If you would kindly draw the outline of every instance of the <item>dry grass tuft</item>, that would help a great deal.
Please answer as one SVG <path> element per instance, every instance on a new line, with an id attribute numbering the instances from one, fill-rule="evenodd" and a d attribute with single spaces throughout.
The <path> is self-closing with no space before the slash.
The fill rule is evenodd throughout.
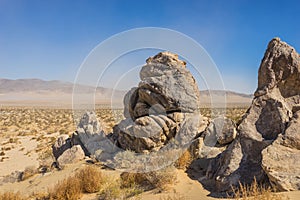
<path id="1" fill-rule="evenodd" d="M 146 190 L 157 189 L 160 191 L 163 191 L 168 190 L 170 185 L 174 184 L 177 178 L 177 176 L 174 168 L 170 167 L 169 167 L 162 170 L 152 172 L 144 173 L 133 173 L 125 172 L 121 174 L 121 187 L 135 187 L 137 186 L 142 188 Z"/>
<path id="2" fill-rule="evenodd" d="M 77 177 L 80 181 L 81 187 L 83 192 L 90 193 L 92 193 L 99 192 L 103 183 L 103 177 L 101 172 L 100 172 L 98 167 L 94 166 L 87 166 L 76 173 L 75 177 Z"/>
<path id="3" fill-rule="evenodd" d="M 18 193 L 10 192 L 6 192 L 2 194 L 0 194 L 0 200 L 27 200 Z"/>
<path id="4" fill-rule="evenodd" d="M 266 187 L 257 183 L 255 176 L 253 182 L 250 186 L 244 185 L 241 183 L 239 183 L 239 187 L 235 188 L 236 187 L 232 187 L 233 195 L 234 199 L 252 200 L 256 199 L 265 200 L 278 200 L 289 199 L 281 194 L 277 194 L 273 192 L 272 191 L 271 187 Z"/>
<path id="5" fill-rule="evenodd" d="M 70 177 L 60 182 L 56 185 L 55 185 L 53 189 L 49 190 L 49 196 L 51 200 L 78 200 L 82 196 L 81 183 L 78 177 Z"/>
<path id="6" fill-rule="evenodd" d="M 179 158 L 175 163 L 175 167 L 179 169 L 186 169 L 191 163 L 193 159 L 191 154 L 187 149 Z"/>
<path id="7" fill-rule="evenodd" d="M 127 187 L 122 186 L 122 180 L 119 178 L 116 179 L 111 177 L 105 177 L 105 179 L 102 191 L 100 193 L 100 200 L 110 200 L 121 199 L 119 200 L 125 199 L 129 199 L 127 198 L 133 199 L 137 199 L 135 198 L 130 198 L 133 197 L 137 197 L 138 199 L 137 195 L 142 193 L 143 191 L 142 189 L 134 185 L 131 185 Z"/>

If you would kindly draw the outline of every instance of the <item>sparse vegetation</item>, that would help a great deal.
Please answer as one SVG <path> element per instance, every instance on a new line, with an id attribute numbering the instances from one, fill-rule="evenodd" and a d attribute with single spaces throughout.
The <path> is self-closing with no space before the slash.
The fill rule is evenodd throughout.
<path id="1" fill-rule="evenodd" d="M 72 177 L 70 177 L 60 182 L 53 188 L 49 190 L 49 199 L 58 200 L 76 200 L 80 199 L 82 195 L 81 184 L 80 179 L 74 176 Z"/>
<path id="2" fill-rule="evenodd" d="M 19 193 L 10 192 L 6 192 L 1 194 L 0 192 L 0 200 L 26 200 L 26 199 L 22 197 Z"/>
<path id="3" fill-rule="evenodd" d="M 178 159 L 175 163 L 175 167 L 179 169 L 186 169 L 191 163 L 193 159 L 191 154 L 187 149 Z"/>
<path id="4" fill-rule="evenodd" d="M 233 195 L 234 199 L 253 200 L 257 199 L 264 200 L 282 200 L 287 199 L 289 198 L 282 196 L 284 195 L 274 193 L 272 190 L 273 189 L 269 186 L 265 186 L 261 184 L 258 184 L 255 178 L 252 184 L 250 185 L 245 185 L 241 183 L 239 183 L 239 187 L 232 187 Z"/>
<path id="5" fill-rule="evenodd" d="M 102 174 L 97 167 L 93 166 L 88 166 L 78 171 L 80 172 L 76 173 L 75 177 L 77 177 L 80 181 L 82 191 L 88 193 L 92 193 L 99 192 L 103 183 L 103 176 Z"/>
<path id="6" fill-rule="evenodd" d="M 0 132 L 3 133 L 1 142 L 0 161 L 5 162 L 7 153 L 5 153 L 17 147 L 20 151 L 29 156 L 33 153 L 37 153 L 40 160 L 40 165 L 45 166 L 45 168 L 49 168 L 53 160 L 51 146 L 59 135 L 64 134 L 70 134 L 76 129 L 72 115 L 72 110 L 68 109 L 46 109 L 18 108 L 6 107 L 1 109 L 5 111 L 0 116 Z M 136 197 L 144 191 L 154 189 L 159 192 L 169 190 L 170 186 L 176 182 L 176 174 L 173 167 L 153 172 L 143 173 L 122 173 L 120 177 L 114 178 L 105 175 L 96 167 L 92 166 L 88 166 L 78 170 L 73 176 L 61 181 L 44 193 L 34 193 L 28 199 L 34 200 L 47 200 L 78 199 L 85 193 L 97 193 L 99 199 L 127 199 L 130 197 Z M 97 109 L 96 113 L 103 126 L 106 133 L 111 132 L 113 126 L 123 119 L 123 110 Z M 190 152 L 185 151 L 175 164 L 176 168 L 183 169 L 189 166 L 192 159 Z M 238 122 L 246 110 L 245 108 L 226 109 L 226 116 Z M 0 195 L 0 200 L 24 200 L 28 198 L 20 195 L 19 193 L 8 192 Z M 23 147 L 17 146 L 22 140 L 22 138 L 30 138 L 30 141 L 37 141 L 37 147 L 33 150 L 29 150 Z M 22 180 L 30 179 L 31 176 L 37 173 L 37 169 L 33 167 L 27 167 L 23 173 Z M 160 198 L 163 200 L 183 200 L 185 198 L 179 194 L 172 194 Z M 207 108 L 201 108 L 200 113 L 207 117 L 211 117 L 213 112 L 222 112 L 220 111 L 213 111 Z M 243 189 L 236 192 L 242 193 L 238 196 L 242 197 Z"/>
<path id="7" fill-rule="evenodd" d="M 146 173 L 133 173 L 125 172 L 121 174 L 121 186 L 126 188 L 127 187 L 131 187 L 138 186 L 144 189 L 145 190 L 158 189 L 159 191 L 163 191 L 168 189 L 170 185 L 174 184 L 177 178 L 174 167 L 167 167 L 167 168 L 157 171 L 150 172 Z"/>

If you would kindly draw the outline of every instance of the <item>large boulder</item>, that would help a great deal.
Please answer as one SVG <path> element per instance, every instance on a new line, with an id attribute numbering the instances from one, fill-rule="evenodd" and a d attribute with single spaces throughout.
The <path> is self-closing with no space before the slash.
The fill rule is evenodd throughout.
<path id="1" fill-rule="evenodd" d="M 186 67 L 186 63 L 178 59 L 178 56 L 169 52 L 162 52 L 146 60 L 147 64 L 143 66 L 140 72 L 140 76 L 141 80 L 138 87 L 133 88 L 124 96 L 124 115 L 126 119 L 120 122 L 114 129 L 112 138 L 116 141 L 118 146 L 122 148 L 134 151 L 138 153 L 145 152 L 157 151 L 167 144 L 173 138 L 180 140 L 182 144 L 192 139 L 197 135 L 199 126 L 203 121 L 198 111 L 200 100 L 198 87 L 193 77 Z M 186 129 L 185 134 L 180 129 Z"/>
<path id="2" fill-rule="evenodd" d="M 274 143 L 262 151 L 262 166 L 264 170 L 269 178 L 271 184 L 278 190 L 282 191 L 299 190 L 300 188 L 300 140 L 300 135 L 299 131 L 300 125 L 300 111 L 298 111 L 288 125 L 284 135 L 280 135 L 274 142 Z"/>
<path id="3" fill-rule="evenodd" d="M 294 120 L 293 114 L 298 110 L 300 101 L 300 59 L 299 55 L 294 48 L 283 42 L 279 38 L 275 38 L 269 44 L 259 70 L 258 83 L 258 87 L 255 93 L 255 97 L 251 105 L 238 128 L 238 137 L 218 158 L 212 161 L 207 172 L 208 178 L 215 180 L 218 191 L 224 191 L 229 190 L 231 185 L 237 185 L 241 182 L 249 185 L 255 177 L 258 182 L 268 181 L 269 178 L 275 186 L 279 186 L 277 190 L 284 190 L 299 189 L 299 184 L 292 184 L 287 187 L 278 182 L 280 173 L 286 170 L 288 176 L 284 177 L 288 179 L 286 182 L 295 182 L 300 175 L 297 167 L 279 170 L 279 165 L 273 166 L 277 161 L 276 155 L 283 159 L 287 159 L 287 163 L 297 162 L 291 160 L 300 154 L 295 148 L 299 142 L 300 127 Z M 279 135 L 283 135 L 287 142 L 277 142 L 271 145 L 277 139 Z M 286 156 L 283 156 L 282 150 L 286 149 L 289 144 L 293 146 L 293 151 L 285 151 Z M 272 165 L 272 173 L 266 170 Z M 287 146 L 281 146 L 285 143 Z M 266 151 L 262 151 L 267 147 Z"/>
<path id="4" fill-rule="evenodd" d="M 187 112 L 192 113 L 199 108 L 200 99 L 199 98 L 200 94 L 195 80 L 187 68 L 185 62 L 179 60 L 177 55 L 167 52 L 162 52 L 146 60 L 147 64 L 143 66 L 140 72 L 140 76 L 141 80 L 138 87 L 129 91 L 124 100 L 125 106 L 125 113 L 129 113 L 133 120 L 137 118 L 151 114 L 162 114 L 174 112 Z M 125 114 L 125 118 L 129 115 Z"/>

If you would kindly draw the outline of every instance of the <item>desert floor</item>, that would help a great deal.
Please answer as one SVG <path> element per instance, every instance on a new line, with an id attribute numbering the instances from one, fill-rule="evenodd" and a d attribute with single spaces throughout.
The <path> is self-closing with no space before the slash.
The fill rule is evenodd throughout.
<path id="1" fill-rule="evenodd" d="M 26 195 L 34 193 L 46 192 L 50 188 L 60 181 L 72 175 L 79 169 L 89 164 L 85 161 L 70 165 L 59 171 L 54 169 L 46 172 L 40 173 L 43 166 L 51 166 L 53 159 L 51 147 L 57 137 L 63 134 L 71 135 L 76 129 L 76 122 L 73 121 L 73 113 L 71 109 L 62 109 L 39 107 L 2 106 L 0 109 L 0 193 L 5 191 L 18 192 Z M 169 197 L 175 199 L 180 196 L 186 199 L 215 199 L 209 196 L 210 192 L 204 189 L 199 181 L 190 179 L 187 173 L 183 170 L 176 170 L 177 180 L 167 191 L 162 192 L 152 191 L 148 191 L 131 198 L 132 200 L 137 198 L 145 200 L 162 199 Z M 98 109 L 96 111 L 98 118 L 104 127 L 105 132 L 108 133 L 112 131 L 112 127 L 122 119 L 122 110 Z M 227 116 L 238 122 L 247 109 L 245 108 L 231 108 L 226 110 Z M 30 177 L 22 181 L 17 181 L 16 175 L 18 171 L 27 171 L 31 170 L 37 172 L 30 175 Z M 112 177 L 120 175 L 120 172 L 108 169 L 100 169 L 106 174 Z M 291 199 L 299 199 L 300 192 L 291 192 L 283 194 Z M 207 108 L 201 109 L 201 113 L 207 117 L 211 117 L 211 110 Z M 85 195 L 81 199 L 97 199 L 97 194 Z M 33 170 L 38 168 L 40 171 Z"/>

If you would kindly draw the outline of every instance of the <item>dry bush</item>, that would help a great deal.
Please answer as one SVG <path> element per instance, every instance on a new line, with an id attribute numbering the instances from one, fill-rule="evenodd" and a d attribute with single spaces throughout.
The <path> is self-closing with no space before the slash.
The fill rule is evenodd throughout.
<path id="1" fill-rule="evenodd" d="M 175 169 L 171 167 L 167 167 L 167 168 L 157 171 L 150 172 L 146 173 L 133 173 L 125 172 L 121 174 L 121 187 L 127 188 L 130 187 L 134 187 L 138 186 L 146 190 L 157 189 L 161 190 L 159 191 L 167 190 L 169 185 L 174 184 L 176 180 L 177 176 L 176 177 Z"/>
<path id="2" fill-rule="evenodd" d="M 191 154 L 187 149 L 178 159 L 175 163 L 175 167 L 179 169 L 186 169 L 191 163 L 193 159 Z"/>
<path id="3" fill-rule="evenodd" d="M 122 180 L 119 178 L 117 178 L 117 179 L 106 176 L 104 181 L 103 188 L 100 195 L 100 199 L 106 200 L 123 199 L 127 199 L 131 197 L 137 196 L 139 194 L 143 192 L 143 190 L 139 187 L 133 184 L 131 185 L 127 185 L 127 187 L 122 186 Z"/>
<path id="4" fill-rule="evenodd" d="M 266 187 L 257 183 L 256 179 L 254 176 L 254 180 L 250 186 L 239 183 L 239 187 L 235 188 L 236 187 L 232 187 L 233 195 L 235 199 L 243 199 L 248 200 L 252 199 L 269 200 L 280 200 L 287 199 L 289 198 L 284 198 L 284 196 L 280 194 L 273 193 L 271 187 Z"/>
<path id="5" fill-rule="evenodd" d="M 18 193 L 10 192 L 6 192 L 2 194 L 0 194 L 0 200 L 27 200 Z"/>
<path id="6" fill-rule="evenodd" d="M 29 198 L 31 200 L 50 200 L 50 198 L 49 193 L 45 192 L 35 192 L 31 194 Z"/>
<path id="7" fill-rule="evenodd" d="M 87 166 L 76 173 L 75 177 L 76 177 L 80 180 L 82 191 L 88 193 L 92 193 L 99 192 L 103 183 L 103 178 L 102 174 L 97 167 L 93 166 Z"/>
<path id="8" fill-rule="evenodd" d="M 100 198 L 98 199 L 103 200 L 110 200 L 121 199 L 125 199 L 126 195 L 122 190 L 120 186 L 120 181 L 118 180 L 108 179 L 110 178 L 106 177 L 105 184 L 102 191 L 101 190 Z"/>
<path id="9" fill-rule="evenodd" d="M 49 194 L 50 200 L 79 200 L 82 195 L 81 185 L 80 180 L 76 177 L 70 177 L 62 181 L 55 185 L 53 189 L 49 191 Z"/>

